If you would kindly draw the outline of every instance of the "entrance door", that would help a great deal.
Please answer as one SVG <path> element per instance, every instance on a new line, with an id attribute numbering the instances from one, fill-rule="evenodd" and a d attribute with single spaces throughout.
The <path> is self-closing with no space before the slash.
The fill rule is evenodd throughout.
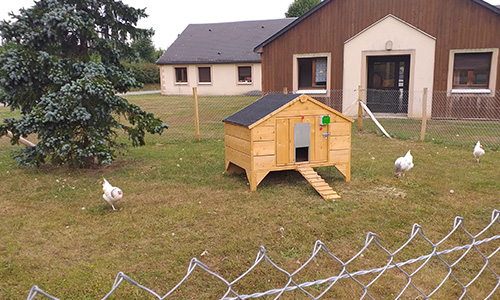
<path id="1" fill-rule="evenodd" d="M 312 129 L 318 126 L 313 122 L 319 118 L 316 117 L 294 117 L 290 118 L 276 118 L 276 162 L 277 166 L 284 166 L 293 165 L 297 163 L 325 161 L 327 160 L 328 143 L 327 139 L 323 138 L 320 140 L 316 137 L 312 135 Z M 324 154 L 317 151 L 313 149 L 324 149 Z"/>
<path id="2" fill-rule="evenodd" d="M 408 113 L 408 101 L 410 61 L 410 55 L 395 55 L 393 56 L 372 56 L 368 57 L 368 80 L 367 105 L 372 112 L 385 113 Z"/>
<path id="3" fill-rule="evenodd" d="M 311 127 L 310 123 L 296 123 L 294 127 L 294 159 L 295 163 L 302 162 L 310 162 L 311 133 Z"/>

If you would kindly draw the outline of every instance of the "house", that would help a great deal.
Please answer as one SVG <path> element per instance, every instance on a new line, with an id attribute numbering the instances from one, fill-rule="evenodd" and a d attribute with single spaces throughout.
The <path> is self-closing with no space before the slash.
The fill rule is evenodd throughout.
<path id="1" fill-rule="evenodd" d="M 254 47 L 296 19 L 293 18 L 269 20 L 251 21 L 205 24 L 190 24 L 156 62 L 160 67 L 161 89 L 162 94 L 192 95 L 192 88 L 197 87 L 199 95 L 237 95 L 261 90 L 261 56 L 253 52 Z"/>
<path id="2" fill-rule="evenodd" d="M 241 173 L 245 172 L 249 181 L 251 191 L 255 191 L 258 185 L 270 171 L 297 170 L 302 174 L 325 199 L 336 199 L 340 198 L 331 188 L 312 168 L 326 166 L 335 166 L 345 177 L 346 181 L 350 181 L 351 133 L 351 124 L 353 120 L 333 109 L 306 95 L 292 94 L 269 94 L 223 120 L 225 129 L 225 164 L 227 173 Z"/>
<path id="3" fill-rule="evenodd" d="M 367 91 L 364 99 L 373 112 L 405 115 L 411 118 L 422 117 L 421 95 L 424 88 L 428 89 L 430 97 L 427 108 L 428 116 L 441 118 L 467 117 L 468 107 L 476 107 L 480 113 L 500 119 L 500 100 L 498 94 L 500 86 L 500 62 L 499 58 L 500 38 L 500 9 L 481 0 L 325 0 L 253 49 L 262 56 L 263 91 L 277 91 L 285 88 L 296 93 L 306 93 L 349 116 L 356 115 L 356 106 L 352 105 L 356 100 L 358 86 Z M 342 91 L 340 96 L 333 95 L 335 91 Z"/>

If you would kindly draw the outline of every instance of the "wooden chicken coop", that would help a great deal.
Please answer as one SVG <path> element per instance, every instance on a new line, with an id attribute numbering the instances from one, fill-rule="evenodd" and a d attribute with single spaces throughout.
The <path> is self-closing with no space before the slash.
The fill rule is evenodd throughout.
<path id="1" fill-rule="evenodd" d="M 350 182 L 351 132 L 351 124 L 353 120 L 333 109 L 306 95 L 290 94 L 269 94 L 223 120 L 225 129 L 225 167 L 228 174 L 246 172 L 249 182 L 251 191 L 255 191 L 258 185 L 270 171 L 291 170 L 297 170 L 305 177 L 324 199 L 337 199 L 341 197 L 313 170 L 314 167 L 335 166 L 344 176 L 346 181 Z"/>

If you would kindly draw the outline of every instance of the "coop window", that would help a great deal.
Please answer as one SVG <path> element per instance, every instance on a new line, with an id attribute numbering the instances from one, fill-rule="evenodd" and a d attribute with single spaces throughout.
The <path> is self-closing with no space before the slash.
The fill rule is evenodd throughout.
<path id="1" fill-rule="evenodd" d="M 176 83 L 187 83 L 187 68 L 185 67 L 177 67 L 179 68 L 175 68 L 176 79 Z"/>
<path id="2" fill-rule="evenodd" d="M 298 58 L 298 85 L 299 89 L 312 89 L 316 88 L 325 89 L 327 84 L 327 57 L 315 57 L 311 58 Z"/>
<path id="3" fill-rule="evenodd" d="M 453 88 L 462 88 L 471 89 L 482 88 L 480 89 L 488 88 L 490 71 L 491 68 L 492 52 L 479 52 L 477 53 L 456 53 L 454 59 L 453 82 Z"/>
<path id="4" fill-rule="evenodd" d="M 211 83 L 211 72 L 210 67 L 200 67 L 198 68 L 199 78 L 199 83 Z"/>
<path id="5" fill-rule="evenodd" d="M 239 66 L 238 69 L 238 83 L 251 83 L 252 81 L 251 67 L 249 66 Z"/>

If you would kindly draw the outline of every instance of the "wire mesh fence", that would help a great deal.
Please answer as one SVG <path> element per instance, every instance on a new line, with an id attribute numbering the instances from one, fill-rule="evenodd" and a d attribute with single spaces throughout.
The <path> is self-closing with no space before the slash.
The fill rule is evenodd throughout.
<path id="1" fill-rule="evenodd" d="M 145 95 L 126 95 L 127 100 L 139 106 L 146 111 L 154 113 L 156 117 L 160 117 L 170 127 L 165 134 L 164 138 L 168 140 L 182 140 L 195 138 L 194 107 L 194 96 L 173 95 L 147 94 Z M 224 134 L 224 128 L 222 120 L 260 98 L 259 96 L 247 96 L 243 95 L 229 96 L 203 96 L 201 95 L 197 97 L 199 116 L 200 132 L 201 138 L 223 138 Z"/>
<path id="2" fill-rule="evenodd" d="M 383 91 L 363 90 L 363 99 L 385 129 L 394 137 L 402 139 L 418 139 L 422 137 L 427 141 L 449 145 L 468 146 L 474 145 L 479 139 L 483 145 L 492 148 L 500 148 L 500 91 L 496 92 L 495 96 L 451 94 L 445 91 L 435 91 L 426 95 L 426 102 L 427 117 L 425 131 L 425 135 L 421 136 L 422 128 L 422 115 L 424 103 L 424 91 L 418 91 L 410 93 L 399 91 Z M 363 129 L 369 131 L 380 131 L 373 122 L 365 114 L 364 125 Z"/>
<path id="3" fill-rule="evenodd" d="M 451 95 L 445 91 L 433 91 L 425 96 L 426 106 L 424 104 L 424 91 L 402 91 L 366 90 L 355 90 L 351 91 L 333 90 L 320 95 L 311 96 L 323 103 L 356 119 L 358 99 L 364 101 L 376 118 L 392 137 L 403 139 L 419 139 L 421 136 L 424 106 L 427 112 L 425 133 L 422 137 L 427 141 L 451 145 L 468 146 L 475 144 L 479 139 L 485 147 L 496 148 L 500 147 L 500 91 L 496 92 L 495 96 L 469 96 L 461 94 Z M 195 137 L 194 107 L 194 96 L 185 96 L 150 94 L 146 95 L 130 95 L 125 97 L 132 102 L 162 118 L 171 127 L 164 137 L 169 140 L 189 139 Z M 199 122 L 200 138 L 224 138 L 224 128 L 222 120 L 260 98 L 260 95 L 251 95 L 219 96 L 198 96 Z M 363 131 L 381 132 L 365 112 L 363 116 Z M 267 93 L 282 93 L 284 91 Z"/>
<path id="4" fill-rule="evenodd" d="M 500 91 L 496 91 L 495 96 L 480 94 L 473 96 L 466 94 L 451 94 L 445 91 L 432 91 L 426 97 L 427 118 L 424 140 L 448 145 L 469 146 L 480 140 L 483 145 L 490 148 L 500 148 Z M 424 91 L 404 91 L 366 90 L 332 90 L 320 95 L 316 94 L 310 96 L 321 102 L 351 117 L 356 120 L 358 99 L 363 100 L 383 127 L 393 137 L 403 139 L 419 139 L 421 135 Z M 195 139 L 194 105 L 194 96 L 176 95 L 164 95 L 157 94 L 129 95 L 123 96 L 131 102 L 161 118 L 170 127 L 160 139 L 167 141 Z M 198 96 L 199 122 L 200 135 L 202 139 L 211 138 L 220 139 L 224 137 L 224 126 L 222 120 L 257 100 L 262 96 L 254 93 L 250 95 L 218 96 Z M 365 112 L 363 116 L 363 130 L 370 132 L 382 132 Z M 10 113 L 8 107 L 0 107 L 0 117 L 19 117 L 19 112 Z M 265 94 L 283 93 L 283 91 L 265 92 Z M 352 127 L 355 131 L 357 126 Z"/>
<path id="5" fill-rule="evenodd" d="M 116 295 L 117 290 L 123 288 L 123 283 L 128 283 L 158 299 L 177 298 L 176 291 L 184 285 L 190 277 L 195 276 L 195 270 L 201 271 L 204 277 L 210 277 L 221 283 L 225 288 L 221 295 L 214 295 L 210 298 L 228 300 L 261 298 L 288 299 L 289 294 L 303 298 L 322 299 L 387 299 L 496 299 L 500 283 L 500 265 L 495 256 L 500 249 L 498 230 L 500 211 L 494 210 L 488 225 L 477 234 L 472 234 L 465 228 L 463 217 L 456 217 L 452 229 L 440 241 L 434 242 L 426 235 L 420 225 L 414 224 L 409 238 L 396 250 L 392 251 L 383 246 L 378 236 L 373 232 L 368 233 L 363 247 L 348 259 L 342 259 L 327 248 L 326 244 L 318 240 L 315 244 L 311 256 L 294 271 L 288 271 L 281 267 L 266 253 L 266 249 L 261 246 L 252 266 L 235 279 L 227 280 L 196 258 L 192 258 L 185 276 L 163 296 L 121 272 L 118 273 L 110 290 L 102 299 L 107 299 Z M 250 293 L 244 293 L 238 284 L 256 271 L 257 267 L 263 263 L 268 270 L 273 270 L 283 278 L 283 285 L 264 291 L 254 291 Z M 316 268 L 322 264 L 328 265 L 329 275 L 325 277 L 311 280 L 302 280 L 299 274 L 306 268 Z M 374 268 L 363 268 L 364 264 L 359 262 L 376 252 L 385 257 L 385 261 Z M 31 288 L 27 299 L 32 300 L 38 295 L 51 299 L 58 299 L 35 285 Z M 416 243 L 427 245 L 427 251 L 423 253 L 415 252 L 411 246 Z M 390 282 L 390 289 L 381 289 L 378 283 L 386 281 Z M 258 278 L 267 278 L 262 273 L 257 272 Z M 402 255 L 405 251 L 412 256 Z"/>

